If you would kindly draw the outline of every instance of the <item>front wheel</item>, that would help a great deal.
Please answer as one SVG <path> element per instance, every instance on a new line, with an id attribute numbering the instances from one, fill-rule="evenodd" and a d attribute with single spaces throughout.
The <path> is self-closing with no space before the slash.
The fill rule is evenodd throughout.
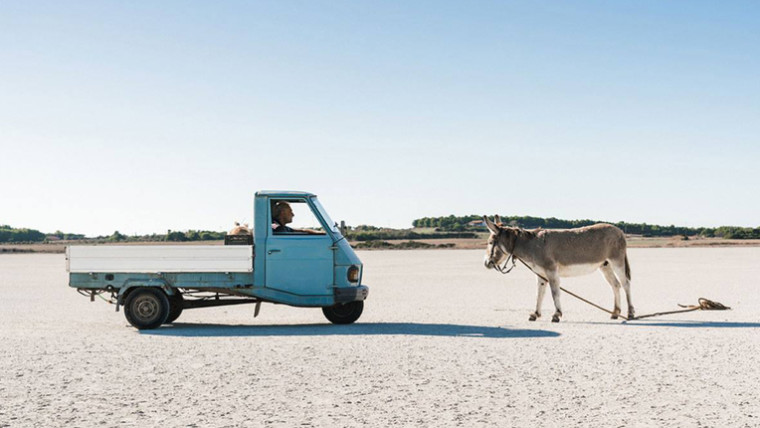
<path id="1" fill-rule="evenodd" d="M 330 307 L 323 307 L 322 309 L 323 313 L 328 320 L 335 324 L 350 324 L 359 319 L 363 311 L 363 301 L 355 301 L 347 303 L 334 305 Z"/>
<path id="2" fill-rule="evenodd" d="M 131 325 L 141 330 L 146 329 L 153 329 L 158 327 L 165 322 L 168 317 L 170 309 L 170 304 L 169 300 L 164 292 L 157 288 L 147 288 L 139 288 L 131 292 L 127 297 L 124 306 L 125 317 Z"/>

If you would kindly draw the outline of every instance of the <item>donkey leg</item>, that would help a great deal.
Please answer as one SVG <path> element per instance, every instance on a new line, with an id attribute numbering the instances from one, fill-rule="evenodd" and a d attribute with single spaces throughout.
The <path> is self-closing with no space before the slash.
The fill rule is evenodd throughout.
<path id="1" fill-rule="evenodd" d="M 635 310 L 632 302 L 630 286 L 630 278 L 626 274 L 626 270 L 625 265 L 626 261 L 625 259 L 611 265 L 613 270 L 614 270 L 615 274 L 620 281 L 625 292 L 628 308 L 628 319 L 633 319 L 635 316 Z"/>
<path id="2" fill-rule="evenodd" d="M 626 279 L 626 281 L 624 281 L 623 286 L 626 296 L 626 298 L 628 306 L 628 319 L 634 319 L 635 317 L 635 310 L 632 303 L 631 296 L 630 284 L 630 280 Z"/>
<path id="3" fill-rule="evenodd" d="M 611 285 L 613 291 L 614 299 L 614 304 L 613 315 L 610 317 L 613 319 L 617 319 L 621 311 L 620 302 L 620 291 L 621 285 L 609 264 L 600 267 L 600 270 L 608 283 Z"/>
<path id="4" fill-rule="evenodd" d="M 549 276 L 549 283 L 555 307 L 556 310 L 552 318 L 552 322 L 559 322 L 562 315 L 562 312 L 560 300 L 560 281 L 558 275 L 554 274 Z"/>
<path id="5" fill-rule="evenodd" d="M 536 307 L 536 311 L 529 316 L 529 321 L 534 321 L 541 316 L 541 308 L 545 293 L 546 289 L 546 281 L 540 278 L 537 278 L 537 282 L 538 290 Z"/>

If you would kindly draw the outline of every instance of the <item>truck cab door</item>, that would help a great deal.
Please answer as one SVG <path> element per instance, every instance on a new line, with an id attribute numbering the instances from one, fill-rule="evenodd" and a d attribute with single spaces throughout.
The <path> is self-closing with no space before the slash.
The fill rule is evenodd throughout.
<path id="1" fill-rule="evenodd" d="M 266 248 L 266 287 L 296 295 L 307 296 L 319 296 L 332 295 L 334 279 L 334 260 L 333 241 L 330 235 L 326 234 L 319 215 L 305 199 L 289 200 L 272 200 L 270 206 L 270 217 L 272 226 L 267 237 Z M 294 215 L 291 221 L 281 226 L 272 214 L 277 215 L 282 208 L 283 203 L 288 205 Z"/>

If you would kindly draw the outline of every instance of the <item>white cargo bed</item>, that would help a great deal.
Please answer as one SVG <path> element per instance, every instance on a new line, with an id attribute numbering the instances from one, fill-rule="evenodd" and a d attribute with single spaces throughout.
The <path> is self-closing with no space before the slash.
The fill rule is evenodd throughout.
<path id="1" fill-rule="evenodd" d="M 72 273 L 87 273 L 96 272 L 119 273 L 222 272 L 253 272 L 253 246 L 243 245 L 216 246 L 204 245 L 124 245 L 118 246 L 102 245 L 100 246 L 70 246 L 66 247 L 67 270 Z"/>

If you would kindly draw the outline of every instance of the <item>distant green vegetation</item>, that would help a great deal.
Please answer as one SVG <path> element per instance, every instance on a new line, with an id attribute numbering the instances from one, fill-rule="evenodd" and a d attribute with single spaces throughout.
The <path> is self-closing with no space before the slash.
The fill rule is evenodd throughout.
<path id="1" fill-rule="evenodd" d="M 100 236 L 95 239 L 113 242 L 155 242 L 166 241 L 175 242 L 202 241 L 223 240 L 226 232 L 205 231 L 201 230 L 175 231 L 168 230 L 166 234 L 137 235 L 129 236 L 121 234 L 119 231 L 115 231 L 111 236 Z"/>
<path id="2" fill-rule="evenodd" d="M 21 242 L 41 242 L 46 239 L 46 235 L 38 230 L 23 228 L 13 228 L 7 225 L 0 225 L 0 242 L 18 243 Z"/>
<path id="3" fill-rule="evenodd" d="M 434 232 L 428 233 L 416 231 L 409 229 L 398 229 L 380 228 L 372 226 L 361 225 L 349 229 L 346 234 L 346 238 L 353 241 L 369 241 L 392 240 L 429 239 L 475 238 L 478 237 L 476 233 L 471 231 L 463 232 Z"/>
<path id="4" fill-rule="evenodd" d="M 416 241 L 407 241 L 395 244 L 386 241 L 376 240 L 370 240 L 372 241 L 360 242 L 353 246 L 353 248 L 360 249 L 419 249 L 442 248 L 449 248 L 454 247 L 454 243 L 432 244 Z"/>
<path id="5" fill-rule="evenodd" d="M 196 230 L 189 230 L 184 232 L 174 231 L 168 231 L 165 241 L 200 241 L 221 240 L 225 239 L 226 232 L 220 232 Z"/>
<path id="6" fill-rule="evenodd" d="M 751 228 L 727 226 L 723 226 L 716 228 L 694 228 L 674 226 L 649 225 L 645 223 L 607 222 L 615 225 L 627 233 L 641 235 L 647 237 L 660 237 L 681 235 L 690 236 L 718 237 L 728 239 L 760 239 L 760 228 Z M 444 231 L 476 231 L 485 230 L 482 225 L 472 224 L 473 222 L 478 223 L 483 217 L 479 215 L 459 216 L 450 215 L 443 217 L 427 217 L 414 220 L 412 226 L 420 228 L 424 227 Z M 566 220 L 554 218 L 544 218 L 528 216 L 501 216 L 501 220 L 505 224 L 529 229 L 540 228 L 548 229 L 581 227 L 601 222 L 601 221 L 584 219 L 580 220 Z"/>
<path id="7" fill-rule="evenodd" d="M 459 216 L 450 215 L 443 217 L 427 217 L 414 220 L 413 225 L 416 229 L 394 229 L 363 225 L 348 228 L 345 238 L 367 244 L 356 248 L 378 248 L 384 245 L 394 245 L 385 241 L 394 240 L 403 240 L 477 238 L 479 233 L 487 229 L 479 222 L 483 219 L 480 215 Z M 6 225 L 0 225 L 0 243 L 31 243 L 80 240 L 91 242 L 157 242 L 166 241 L 175 242 L 223 240 L 227 232 L 197 230 L 179 231 L 168 230 L 166 234 L 134 235 L 125 235 L 116 230 L 112 235 L 89 238 L 82 234 L 66 233 L 59 231 L 47 234 L 34 229 L 16 228 Z M 760 228 L 725 226 L 714 228 L 691 228 L 687 227 L 651 225 L 645 223 L 607 222 L 615 225 L 628 234 L 641 235 L 645 237 L 693 236 L 714 237 L 729 239 L 760 239 Z M 523 216 L 501 216 L 503 223 L 528 229 L 541 228 L 549 229 L 582 227 L 600 222 L 592 220 L 569 220 Z M 406 242 L 398 245 L 411 245 Z M 368 244 L 374 241 L 378 244 Z"/>
<path id="8" fill-rule="evenodd" d="M 734 227 L 723 226 L 713 229 L 708 229 L 712 231 L 712 235 L 702 234 L 705 236 L 721 237 L 727 239 L 760 239 L 760 228 L 752 228 Z"/>
<path id="9" fill-rule="evenodd" d="M 85 239 L 85 235 L 81 234 L 66 233 L 59 230 L 51 234 L 47 234 L 47 239 L 56 238 L 62 240 L 78 240 Z"/>
<path id="10" fill-rule="evenodd" d="M 6 225 L 0 225 L 0 243 L 31 243 L 52 242 L 60 240 L 70 241 L 77 240 L 92 242 L 145 242 L 168 241 L 200 241 L 223 240 L 226 232 L 205 231 L 201 230 L 175 231 L 168 230 L 166 234 L 134 235 L 125 235 L 116 230 L 113 234 L 106 236 L 100 236 L 89 238 L 82 234 L 66 233 L 59 231 L 50 234 L 46 234 L 37 230 L 24 228 L 16 228 Z"/>

